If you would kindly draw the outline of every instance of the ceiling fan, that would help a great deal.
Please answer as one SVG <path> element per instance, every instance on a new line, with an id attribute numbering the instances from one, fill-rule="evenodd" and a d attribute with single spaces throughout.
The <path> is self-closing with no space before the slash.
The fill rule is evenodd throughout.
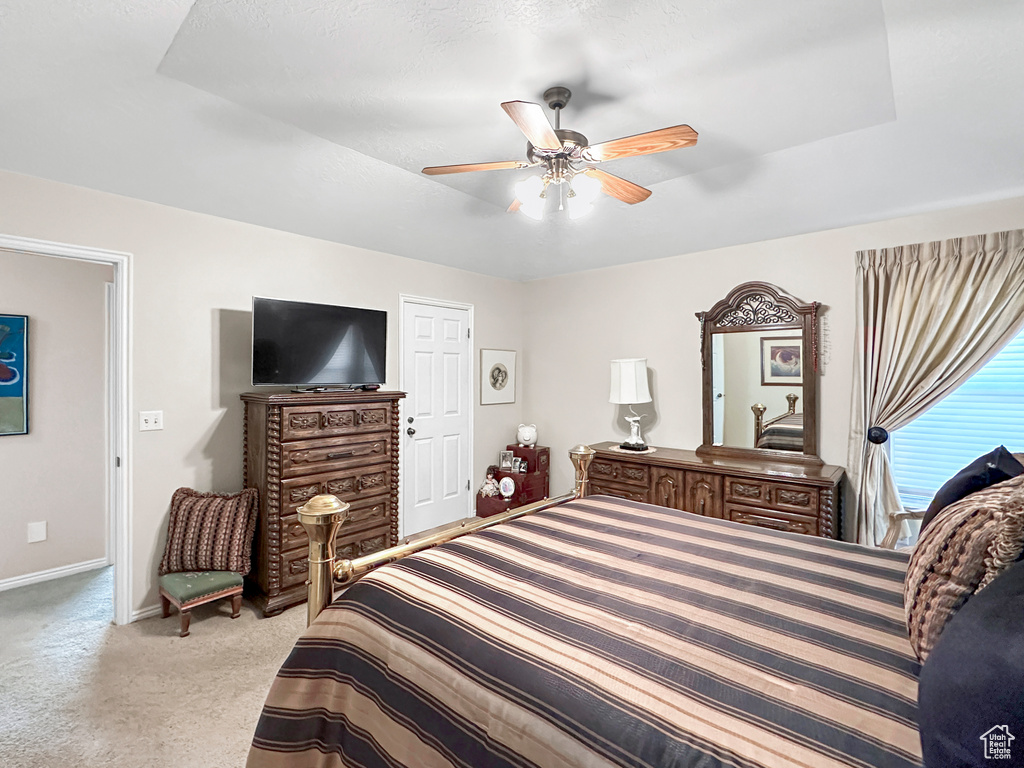
<path id="1" fill-rule="evenodd" d="M 543 175 L 527 177 L 515 185 L 516 197 L 508 209 L 509 213 L 519 211 L 535 219 L 542 218 L 549 190 L 553 187 L 557 190 L 560 210 L 564 198 L 572 219 L 591 211 L 593 199 L 602 192 L 630 204 L 642 202 L 652 194 L 650 190 L 594 167 L 598 163 L 625 157 L 652 154 L 695 145 L 698 135 L 689 125 L 680 125 L 591 145 L 585 136 L 577 132 L 560 128 L 560 112 L 568 103 L 572 93 L 568 88 L 556 86 L 545 91 L 543 98 L 556 115 L 553 130 L 540 104 L 521 101 L 504 102 L 500 105 L 527 137 L 526 161 L 506 161 L 425 167 L 422 172 L 428 176 L 479 171 L 544 167 Z"/>

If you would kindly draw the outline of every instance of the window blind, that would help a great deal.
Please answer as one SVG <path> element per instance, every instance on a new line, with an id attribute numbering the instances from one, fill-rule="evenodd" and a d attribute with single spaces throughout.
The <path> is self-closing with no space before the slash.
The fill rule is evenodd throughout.
<path id="1" fill-rule="evenodd" d="M 970 462 L 1002 444 L 1011 452 L 1024 452 L 1024 333 L 1020 333 L 965 383 L 910 424 L 892 433 L 890 453 L 893 472 L 904 507 L 917 509 L 926 507 L 942 484 Z"/>

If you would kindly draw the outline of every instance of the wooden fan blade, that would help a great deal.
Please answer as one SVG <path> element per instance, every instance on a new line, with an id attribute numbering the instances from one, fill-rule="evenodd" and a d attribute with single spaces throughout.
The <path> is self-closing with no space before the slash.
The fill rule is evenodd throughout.
<path id="1" fill-rule="evenodd" d="M 585 174 L 598 180 L 601 184 L 602 192 L 632 205 L 644 201 L 652 194 L 651 190 L 647 189 L 636 184 L 598 169 L 591 168 L 584 171 Z"/>
<path id="2" fill-rule="evenodd" d="M 521 201 L 517 198 L 514 198 L 512 202 L 506 210 L 506 213 L 513 213 L 518 212 L 522 205 Z"/>
<path id="3" fill-rule="evenodd" d="M 501 161 L 497 162 L 453 165 L 428 167 L 422 169 L 422 173 L 428 175 L 438 175 L 469 172 L 490 170 L 515 169 L 530 167 L 529 163 L 518 161 Z"/>
<path id="4" fill-rule="evenodd" d="M 503 102 L 501 106 L 535 147 L 551 150 L 558 150 L 562 149 L 562 144 L 552 128 L 540 104 L 520 101 Z"/>
<path id="5" fill-rule="evenodd" d="M 582 155 L 585 160 L 592 162 L 602 162 L 619 158 L 657 153 L 695 145 L 699 136 L 689 125 L 680 125 L 596 144 L 584 149 Z"/>

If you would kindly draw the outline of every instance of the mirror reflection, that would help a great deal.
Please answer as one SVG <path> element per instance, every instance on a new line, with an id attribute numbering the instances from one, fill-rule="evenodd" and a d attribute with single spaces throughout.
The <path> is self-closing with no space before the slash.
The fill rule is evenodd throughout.
<path id="1" fill-rule="evenodd" d="M 793 328 L 715 333 L 711 336 L 712 378 L 713 444 L 742 448 L 757 448 L 801 452 L 804 446 L 803 411 L 801 400 L 803 385 L 802 330 Z"/>

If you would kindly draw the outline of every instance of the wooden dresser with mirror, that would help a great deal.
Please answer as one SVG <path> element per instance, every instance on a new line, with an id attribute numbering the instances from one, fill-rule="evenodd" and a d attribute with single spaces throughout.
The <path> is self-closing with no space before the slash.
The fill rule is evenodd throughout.
<path id="1" fill-rule="evenodd" d="M 643 453 L 625 450 L 612 443 L 600 443 L 590 470 L 591 491 L 759 526 L 830 538 L 840 537 L 842 467 L 827 465 L 817 456 L 818 303 L 805 303 L 769 283 L 752 282 L 739 285 L 708 311 L 696 314 L 701 326 L 703 443 L 696 451 L 654 447 Z"/>

